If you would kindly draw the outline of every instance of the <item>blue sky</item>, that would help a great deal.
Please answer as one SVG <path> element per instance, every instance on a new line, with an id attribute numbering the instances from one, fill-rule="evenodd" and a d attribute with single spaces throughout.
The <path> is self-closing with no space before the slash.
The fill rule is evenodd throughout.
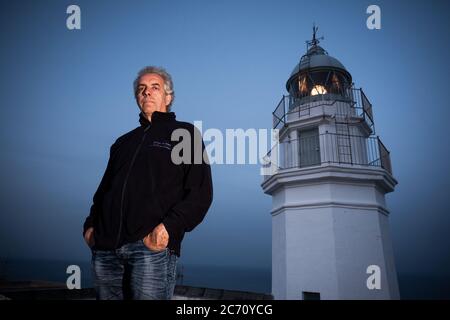
<path id="1" fill-rule="evenodd" d="M 190 122 L 202 120 L 204 130 L 211 128 L 271 128 L 271 114 L 285 91 L 285 83 L 305 49 L 305 40 L 310 40 L 313 21 L 319 26 L 319 35 L 326 38 L 321 44 L 330 54 L 341 61 L 372 102 L 377 133 L 391 152 L 394 175 L 399 182 L 395 192 L 387 195 L 395 256 L 399 273 L 446 274 L 450 268 L 448 196 L 450 188 L 449 151 L 447 125 L 450 118 L 448 81 L 450 48 L 448 39 L 450 4 L 445 1 L 115 1 L 2 1 L 0 7 L 1 72 L 0 141 L 2 155 L 0 162 L 0 257 L 88 260 L 90 256 L 81 236 L 81 228 L 106 165 L 109 148 L 118 136 L 138 126 L 138 109 L 133 98 L 132 83 L 138 70 L 146 65 L 164 66 L 173 76 L 176 94 L 173 110 L 179 119 Z M 206 219 L 183 243 L 183 263 L 271 268 L 271 200 L 260 188 L 261 178 L 258 165 L 214 165 L 213 170 L 215 199 Z M 66 7 L 76 3 L 81 7 L 82 30 L 70 31 L 66 28 Z M 366 9 L 371 3 L 381 7 L 382 30 L 368 30 Z"/>

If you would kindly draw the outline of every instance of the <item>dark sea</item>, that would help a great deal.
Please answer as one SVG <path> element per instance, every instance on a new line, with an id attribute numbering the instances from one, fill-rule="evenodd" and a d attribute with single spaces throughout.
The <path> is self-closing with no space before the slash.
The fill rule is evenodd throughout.
<path id="1" fill-rule="evenodd" d="M 179 264 L 177 284 L 199 287 L 266 293 L 271 293 L 271 269 L 265 269 L 198 265 L 189 265 Z M 81 284 L 82 288 L 93 287 L 90 262 L 84 261 L 73 261 L 19 260 L 1 260 L 0 278 L 8 280 L 41 280 L 65 283 L 69 276 L 66 272 L 68 266 L 74 264 L 79 266 L 81 271 Z M 402 299 L 450 299 L 450 277 L 433 275 L 399 274 L 400 295 Z"/>
<path id="2" fill-rule="evenodd" d="M 266 269 L 231 267 L 179 264 L 177 271 L 178 277 L 177 284 L 199 287 L 233 290 L 246 291 L 261 293 L 271 293 L 271 269 Z M 65 261 L 27 260 L 3 260 L 1 264 L 0 277 L 7 280 L 40 280 L 60 282 L 65 283 L 70 274 L 66 273 L 68 265 L 79 265 L 81 272 L 81 288 L 93 287 L 90 261 L 73 261 L 69 262 Z"/>

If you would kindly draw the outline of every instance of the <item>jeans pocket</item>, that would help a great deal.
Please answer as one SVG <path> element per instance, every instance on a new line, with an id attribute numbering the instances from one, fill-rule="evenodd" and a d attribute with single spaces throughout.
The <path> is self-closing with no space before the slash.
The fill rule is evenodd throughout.
<path id="1" fill-rule="evenodd" d="M 141 239 L 141 242 L 145 249 L 150 252 L 154 254 L 158 254 L 166 252 L 168 252 L 169 248 L 167 246 L 165 249 L 158 251 L 154 251 L 156 250 L 151 249 L 145 244 L 144 239 Z"/>

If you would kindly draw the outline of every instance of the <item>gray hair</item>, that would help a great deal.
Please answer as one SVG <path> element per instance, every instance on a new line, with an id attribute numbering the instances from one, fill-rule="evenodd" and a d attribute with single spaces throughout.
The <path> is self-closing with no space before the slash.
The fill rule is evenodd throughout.
<path id="1" fill-rule="evenodd" d="M 133 83 L 134 94 L 137 101 L 137 92 L 139 80 L 143 75 L 148 74 L 156 74 L 160 76 L 161 76 L 164 81 L 164 89 L 166 93 L 167 94 L 172 96 L 172 100 L 168 106 L 168 111 L 170 111 L 173 102 L 175 98 L 175 95 L 173 86 L 173 82 L 171 76 L 164 68 L 160 67 L 150 66 L 146 66 L 138 72 L 137 76 Z"/>

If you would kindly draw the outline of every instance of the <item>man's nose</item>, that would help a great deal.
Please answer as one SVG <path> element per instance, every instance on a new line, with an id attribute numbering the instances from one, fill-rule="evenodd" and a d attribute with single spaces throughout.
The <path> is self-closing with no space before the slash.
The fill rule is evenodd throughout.
<path id="1" fill-rule="evenodd" d="M 145 88 L 147 89 L 144 89 L 142 94 L 143 94 L 144 97 L 150 96 L 151 94 L 151 90 L 149 88 Z"/>

